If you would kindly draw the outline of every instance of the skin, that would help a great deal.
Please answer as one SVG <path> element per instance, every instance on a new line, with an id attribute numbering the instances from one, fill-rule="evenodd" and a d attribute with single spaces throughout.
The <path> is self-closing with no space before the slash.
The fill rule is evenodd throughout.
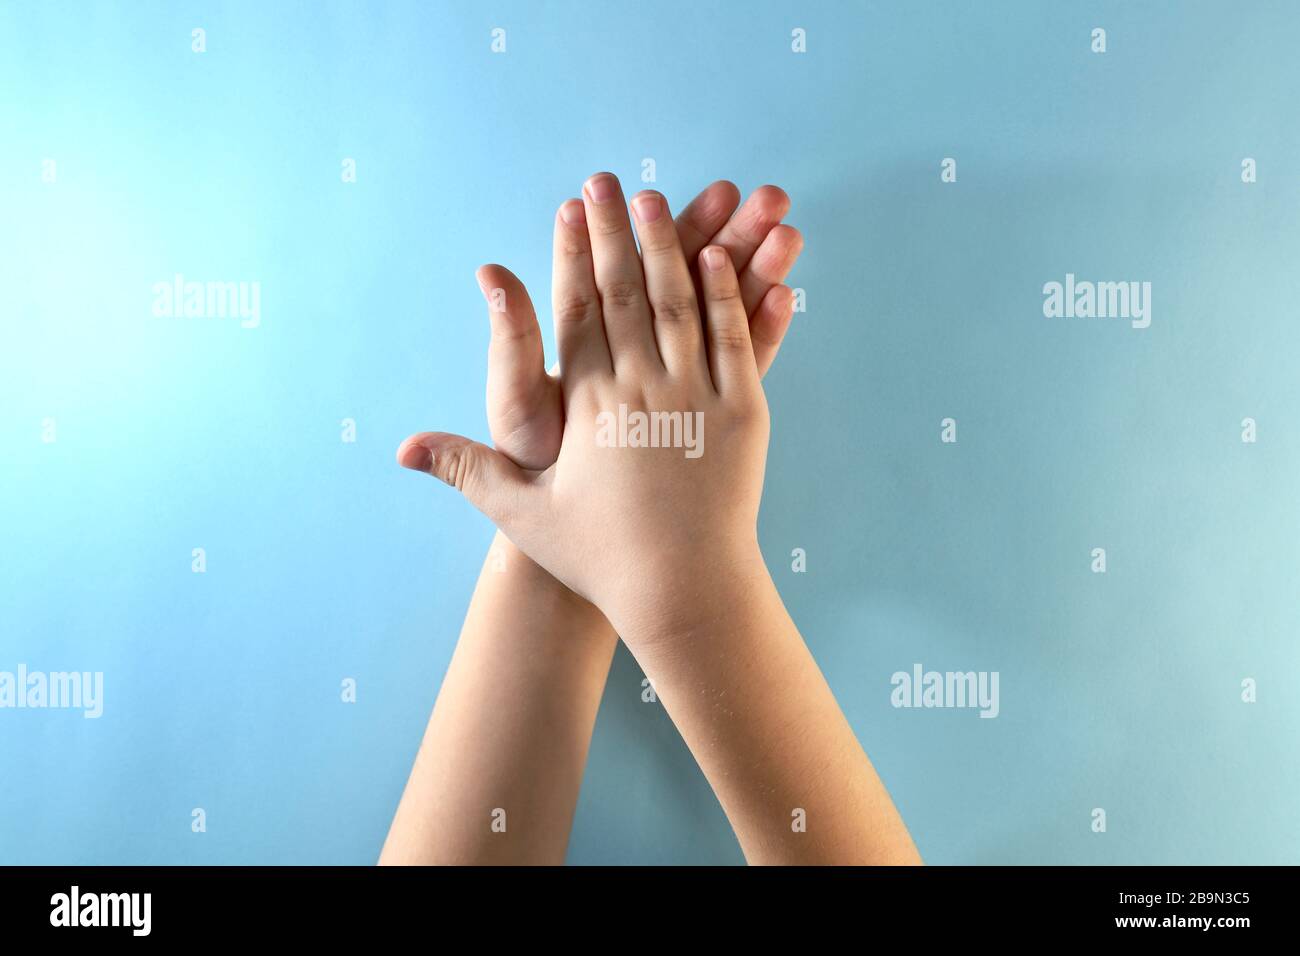
<path id="1" fill-rule="evenodd" d="M 600 611 L 556 580 L 498 533 L 486 560 L 455 651 L 380 860 L 384 864 L 562 864 L 593 727 L 618 636 Z M 724 245 L 741 268 L 757 368 L 764 373 L 774 360 L 791 317 L 791 291 L 781 284 L 803 247 L 799 231 L 780 222 L 790 208 L 787 194 L 773 186 L 760 187 L 741 206 L 739 190 L 721 180 L 706 188 L 676 219 L 677 233 L 692 258 L 707 243 Z M 518 464 L 544 467 L 557 459 L 564 422 L 562 380 L 557 374 L 539 375 L 543 349 L 536 319 L 514 276 L 497 266 L 484 266 L 477 276 L 484 290 L 507 289 L 504 311 L 489 310 L 492 334 L 489 350 L 488 417 L 495 446 Z M 486 824 L 497 807 L 507 811 L 506 832 L 495 832 Z M 399 450 L 399 461 L 407 456 L 408 441 Z"/>
<path id="2" fill-rule="evenodd" d="M 663 200 L 636 204 L 639 256 L 620 190 L 610 174 L 597 174 L 584 187 L 582 217 L 567 203 L 556 222 L 556 320 L 562 375 L 563 426 L 557 458 L 545 468 L 523 466 L 504 453 L 455 435 L 422 432 L 399 448 L 401 464 L 431 473 L 456 488 L 498 526 L 515 546 L 573 591 L 600 609 L 637 658 L 722 804 L 750 863 L 919 863 L 906 829 L 780 600 L 758 550 L 756 527 L 769 425 L 740 277 L 725 246 L 709 244 L 698 255 L 698 286 Z M 598 440 L 600 417 L 624 405 L 633 410 L 702 413 L 708 438 L 705 455 L 691 459 L 678 448 L 609 447 Z M 509 309 L 532 312 L 521 285 L 505 294 Z"/>

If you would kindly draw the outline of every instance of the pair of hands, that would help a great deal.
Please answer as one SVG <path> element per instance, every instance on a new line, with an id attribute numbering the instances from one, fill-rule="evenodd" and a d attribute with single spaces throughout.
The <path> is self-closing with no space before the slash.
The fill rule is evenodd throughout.
<path id="1" fill-rule="evenodd" d="M 586 181 L 582 198 L 562 204 L 555 219 L 553 299 L 560 374 L 547 374 L 536 314 L 522 282 L 501 266 L 483 266 L 477 273 L 491 313 L 487 413 L 496 450 L 448 433 L 424 432 L 408 438 L 398 449 L 398 463 L 443 479 L 489 517 L 517 547 L 568 587 L 600 608 L 626 639 L 652 630 L 699 589 L 702 574 L 761 564 L 755 531 L 768 433 L 768 413 L 759 380 L 774 359 L 791 316 L 792 292 L 781 284 L 802 248 L 798 230 L 779 224 L 790 206 L 782 190 L 761 187 L 737 210 L 739 191 L 720 181 L 704 190 L 674 223 L 663 195 L 649 190 L 633 198 L 636 236 L 616 177 L 603 172 Z M 672 447 L 611 447 L 596 440 L 600 416 L 617 416 L 621 405 L 632 411 L 702 414 L 704 453 L 695 459 Z"/>
<path id="2" fill-rule="evenodd" d="M 430 473 L 461 490 L 527 558 L 516 575 L 482 574 L 382 858 L 389 862 L 558 861 L 562 858 L 616 633 L 633 654 L 712 787 L 750 863 L 861 864 L 921 862 L 907 830 L 769 578 L 757 545 L 756 523 L 768 434 L 768 413 L 760 382 L 790 320 L 791 293 L 779 284 L 801 249 L 797 231 L 776 224 L 788 208 L 783 192 L 765 186 L 731 217 L 739 197 L 728 183 L 713 184 L 675 224 L 658 192 L 634 196 L 635 233 L 617 180 L 599 173 L 555 217 L 554 302 L 559 376 L 546 375 L 537 320 L 523 284 L 497 265 L 479 270 L 492 322 L 488 404 L 495 449 L 443 432 L 409 437 L 397 451 L 401 465 Z M 635 430 L 609 441 L 608 422 L 631 425 L 638 411 L 678 416 L 678 447 L 647 447 Z M 510 830 L 488 831 L 487 814 L 510 810 Z M 595 605 L 570 604 L 570 590 Z M 684 434 L 687 417 L 704 434 Z"/>

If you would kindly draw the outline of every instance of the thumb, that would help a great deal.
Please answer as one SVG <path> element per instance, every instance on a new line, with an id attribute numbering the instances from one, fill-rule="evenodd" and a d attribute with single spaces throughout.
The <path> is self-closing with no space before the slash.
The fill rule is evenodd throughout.
<path id="1" fill-rule="evenodd" d="M 485 445 L 460 436 L 445 433 L 427 432 L 411 436 L 398 447 L 397 460 L 402 467 L 431 474 L 460 491 L 467 500 L 496 524 L 504 528 L 520 513 L 527 497 L 536 493 L 532 480 L 538 473 L 522 470 L 503 454 Z"/>

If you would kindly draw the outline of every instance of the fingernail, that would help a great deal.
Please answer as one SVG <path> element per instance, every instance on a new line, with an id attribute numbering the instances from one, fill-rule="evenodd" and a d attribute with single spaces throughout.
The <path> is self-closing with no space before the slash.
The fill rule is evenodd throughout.
<path id="1" fill-rule="evenodd" d="M 423 472 L 429 472 L 432 467 L 433 459 L 431 450 L 425 446 L 417 443 L 412 443 L 406 447 L 402 453 L 400 460 L 401 467 Z"/>
<path id="2" fill-rule="evenodd" d="M 615 198 L 618 192 L 618 184 L 616 178 L 610 173 L 599 173 L 589 179 L 586 184 L 585 188 L 592 201 L 599 204 Z"/>
<path id="3" fill-rule="evenodd" d="M 560 214 L 561 218 L 567 225 L 574 226 L 585 224 L 585 208 L 581 201 L 576 199 L 567 201 L 560 207 Z"/>
<path id="4" fill-rule="evenodd" d="M 634 210 L 639 221 L 643 223 L 651 223 L 659 220 L 663 212 L 663 201 L 660 195 L 653 193 L 645 193 L 634 198 L 633 203 Z"/>
<path id="5" fill-rule="evenodd" d="M 711 272 L 716 272 L 722 269 L 725 262 L 726 253 L 720 247 L 710 246 L 703 251 L 702 256 L 706 269 Z"/>

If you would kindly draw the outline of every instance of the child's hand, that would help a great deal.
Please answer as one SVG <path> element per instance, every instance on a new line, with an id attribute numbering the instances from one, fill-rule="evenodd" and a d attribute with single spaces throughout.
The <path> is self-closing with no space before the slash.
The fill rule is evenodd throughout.
<path id="1" fill-rule="evenodd" d="M 686 602 L 697 612 L 707 574 L 749 575 L 762 567 L 755 536 L 768 422 L 740 280 L 724 248 L 710 245 L 700 254 L 701 309 L 680 240 L 661 195 L 638 195 L 635 205 L 644 260 L 638 255 L 617 179 L 604 173 L 588 181 L 582 203 L 572 200 L 562 206 L 555 225 L 555 309 L 563 384 L 563 433 L 557 461 L 543 471 L 523 469 L 505 455 L 467 439 L 435 432 L 412 437 L 398 452 L 403 466 L 429 471 L 460 490 L 534 560 L 602 609 L 629 642 L 640 618 L 660 620 Z M 490 302 L 503 293 L 506 314 L 533 316 L 523 285 L 502 268 L 500 294 L 485 288 Z M 663 421 L 651 413 L 664 413 L 670 423 L 662 439 L 675 447 L 639 447 Z M 650 413 L 649 428 L 637 432 L 637 414 Z"/>
<path id="2" fill-rule="evenodd" d="M 742 287 L 726 250 L 714 244 L 700 252 L 699 294 L 663 197 L 649 193 L 634 200 L 642 255 L 638 254 L 618 183 L 603 173 L 586 183 L 583 202 L 564 203 L 555 224 L 555 310 L 561 367 L 562 436 L 557 460 L 544 470 L 522 468 L 507 455 L 464 438 L 440 433 L 417 434 L 398 450 L 403 466 L 428 471 L 460 490 L 532 559 L 603 612 L 632 652 L 707 777 L 750 863 L 864 864 L 920 862 L 916 847 L 765 572 L 755 535 L 769 422 Z M 493 266 L 479 275 L 499 276 L 510 321 L 533 312 L 521 283 Z M 648 412 L 676 416 L 678 431 L 666 433 L 636 417 Z M 810 833 L 791 825 L 792 810 L 817 823 Z M 653 427 L 659 447 L 643 447 Z"/>
<path id="3" fill-rule="evenodd" d="M 705 189 L 678 215 L 675 225 L 698 290 L 697 255 L 706 243 L 724 246 L 740 273 L 741 288 L 754 346 L 754 356 L 760 375 L 765 374 L 775 357 L 791 317 L 791 291 L 781 284 L 802 249 L 802 238 L 795 228 L 779 224 L 789 209 L 789 198 L 776 186 L 760 186 L 737 211 L 740 195 L 733 183 L 719 180 Z M 492 329 L 487 394 L 488 425 L 495 447 L 523 468 L 544 469 L 557 459 L 564 425 L 563 392 L 559 376 L 543 371 L 541 331 L 525 294 L 501 311 L 490 311 Z M 515 287 L 519 282 L 507 271 L 497 266 L 484 266 L 476 276 L 491 304 L 493 290 Z"/>

